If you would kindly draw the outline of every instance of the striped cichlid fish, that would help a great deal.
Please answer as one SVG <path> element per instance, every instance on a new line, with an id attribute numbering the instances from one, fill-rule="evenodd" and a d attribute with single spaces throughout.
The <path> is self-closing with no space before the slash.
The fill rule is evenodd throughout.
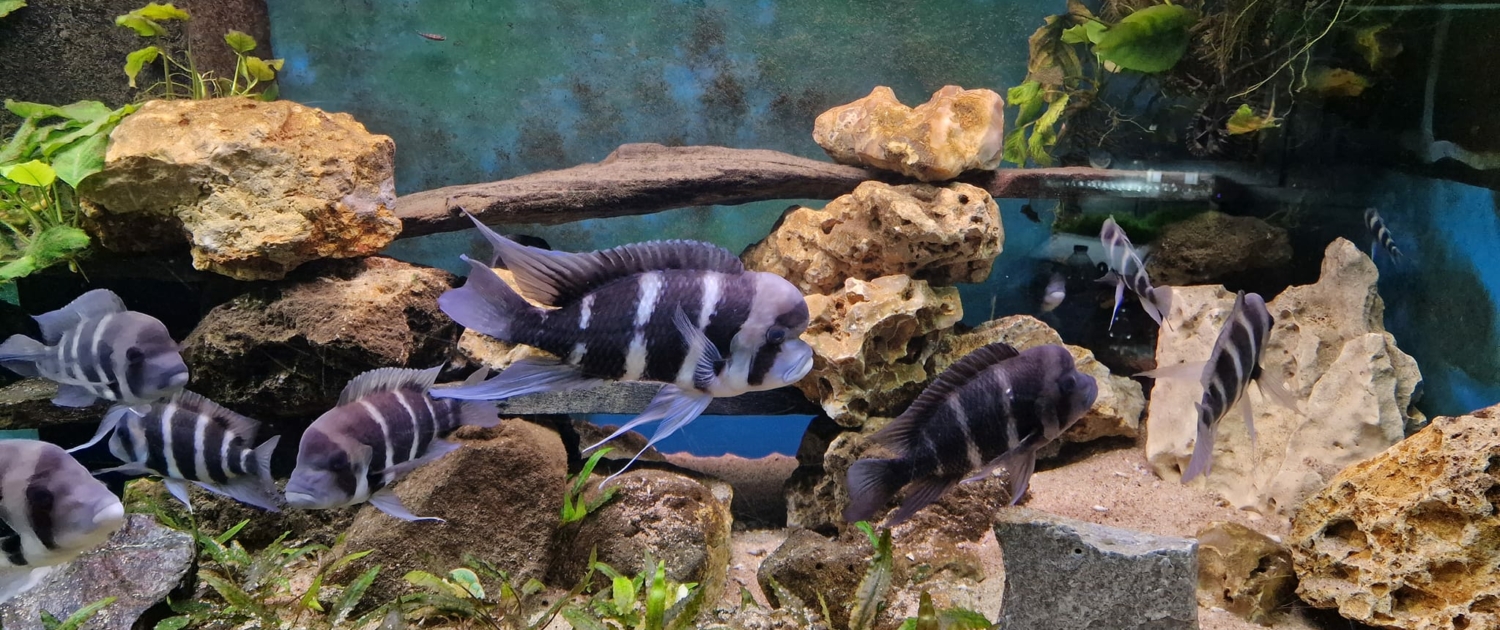
<path id="1" fill-rule="evenodd" d="M 337 406 L 316 419 L 301 437 L 296 466 L 286 487 L 287 503 L 300 509 L 329 509 L 367 502 L 391 516 L 405 520 L 443 520 L 417 517 L 410 513 L 391 490 L 390 485 L 405 474 L 458 448 L 457 444 L 442 439 L 462 425 L 493 427 L 499 423 L 494 403 L 434 399 L 428 394 L 441 368 L 422 370 L 384 368 L 367 372 L 353 379 L 342 392 Z"/>
<path id="2" fill-rule="evenodd" d="M 847 474 L 851 501 L 843 516 L 849 522 L 868 519 L 888 503 L 897 490 L 909 486 L 904 502 L 888 520 L 890 527 L 903 522 L 961 481 L 979 481 L 1004 468 L 1012 506 L 1024 495 L 1034 469 L 1037 451 L 1058 437 L 1091 408 L 1097 396 L 1097 384 L 1091 376 L 1076 371 L 1074 359 L 1066 348 L 1056 345 L 1038 346 L 1019 353 L 1010 346 L 997 342 L 972 351 L 938 376 L 901 415 L 877 432 L 872 439 L 896 451 L 898 457 L 890 459 L 864 459 L 854 463 Z"/>
<path id="3" fill-rule="evenodd" d="M 192 511 L 187 484 L 194 483 L 206 489 L 262 509 L 277 511 L 277 493 L 270 471 L 271 457 L 281 437 L 277 436 L 254 448 L 259 422 L 229 410 L 195 393 L 184 390 L 163 401 L 152 403 L 141 414 L 122 406 L 111 408 L 91 441 L 71 450 L 78 453 L 109 436 L 109 451 L 125 465 L 103 471 L 135 475 L 152 475 L 163 478 L 166 489 Z"/>
<path id="4" fill-rule="evenodd" d="M 1169 287 L 1153 287 L 1143 265 L 1127 235 L 1111 216 L 1105 221 L 1101 230 L 1100 239 L 1106 250 L 1111 271 L 1101 281 L 1115 285 L 1114 306 L 1110 325 L 1111 329 L 1124 299 L 1124 291 L 1127 286 L 1137 295 L 1144 310 L 1160 326 L 1170 309 L 1171 292 Z"/>
<path id="5" fill-rule="evenodd" d="M 31 440 L 0 440 L 0 603 L 35 585 L 50 569 L 106 542 L 125 523 L 125 510 L 119 499 L 62 448 L 49 443 Z"/>
<path id="6" fill-rule="evenodd" d="M 1376 208 L 1371 207 L 1365 210 L 1365 224 L 1372 237 L 1370 252 L 1371 258 L 1374 259 L 1377 246 L 1382 247 L 1390 256 L 1393 262 L 1400 262 L 1404 257 L 1401 251 L 1394 241 L 1393 237 Z"/>
<path id="7" fill-rule="evenodd" d="M 475 224 L 515 276 L 521 294 L 517 294 L 490 269 L 494 265 L 465 258 L 472 268 L 465 284 L 440 296 L 439 306 L 459 324 L 494 338 L 544 349 L 562 360 L 527 359 L 512 365 L 492 379 L 476 385 L 435 390 L 433 396 L 464 399 L 499 400 L 525 394 L 588 387 L 607 381 L 650 381 L 666 383 L 646 409 L 592 449 L 646 422 L 662 421 L 649 443 L 653 445 L 699 416 L 714 398 L 782 387 L 799 381 L 812 367 L 812 348 L 799 339 L 810 319 L 802 292 L 784 278 L 768 273 L 746 271 L 737 256 L 712 244 L 690 241 L 657 241 L 580 254 L 556 252 L 521 245 L 496 233 L 475 219 Z M 551 308 L 537 308 L 525 301 L 523 295 Z"/>
<path id="8" fill-rule="evenodd" d="M 52 401 L 59 406 L 76 407 L 88 406 L 101 399 L 142 409 L 150 403 L 182 389 L 189 380 L 188 369 L 179 353 L 179 347 L 162 323 L 149 315 L 127 310 L 118 296 L 104 288 L 85 293 L 63 308 L 34 318 L 41 327 L 43 342 L 16 334 L 0 345 L 0 365 L 24 376 L 39 376 L 59 383 L 59 393 Z"/>

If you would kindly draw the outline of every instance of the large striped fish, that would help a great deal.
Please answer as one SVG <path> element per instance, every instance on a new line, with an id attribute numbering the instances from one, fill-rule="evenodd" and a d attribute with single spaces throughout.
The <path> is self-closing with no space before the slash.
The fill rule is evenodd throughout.
<path id="1" fill-rule="evenodd" d="M 1165 315 L 1169 312 L 1171 295 L 1169 287 L 1153 287 L 1143 265 L 1127 235 L 1111 216 L 1105 221 L 1101 230 L 1100 239 L 1106 250 L 1111 271 L 1102 281 L 1115 284 L 1114 306 L 1110 325 L 1111 329 L 1124 300 L 1124 291 L 1127 286 L 1137 295 L 1144 310 L 1159 326 L 1163 323 Z"/>
<path id="2" fill-rule="evenodd" d="M 865 459 L 855 462 L 847 472 L 851 502 L 843 516 L 849 522 L 868 519 L 888 503 L 897 490 L 909 486 L 906 498 L 889 520 L 891 527 L 904 521 L 959 482 L 984 479 L 1002 467 L 1006 472 L 1012 506 L 1024 495 L 1034 469 L 1037 451 L 1058 437 L 1092 407 L 1097 395 L 1097 384 L 1091 376 L 1076 371 L 1074 359 L 1066 348 L 1056 345 L 1038 346 L 1019 353 L 1010 346 L 996 342 L 969 353 L 938 376 L 901 415 L 877 432 L 872 439 L 896 451 L 898 457 L 890 459 Z"/>
<path id="3" fill-rule="evenodd" d="M 271 456 L 280 438 L 276 435 L 257 447 L 252 447 L 260 425 L 256 421 L 224 408 L 200 395 L 184 390 L 163 401 L 150 404 L 141 415 L 117 405 L 106 414 L 93 440 L 70 451 L 80 451 L 109 436 L 109 451 L 125 465 L 103 471 L 137 475 L 153 475 L 163 478 L 166 489 L 192 511 L 187 488 L 190 483 L 266 510 L 277 511 L 277 493 L 270 472 Z"/>
<path id="4" fill-rule="evenodd" d="M 286 487 L 286 498 L 289 505 L 303 509 L 327 509 L 369 502 L 383 512 L 404 520 L 443 520 L 415 517 L 404 507 L 389 486 L 401 476 L 458 448 L 457 444 L 442 439 L 462 425 L 492 427 L 499 423 L 495 406 L 491 403 L 433 399 L 428 393 L 441 368 L 423 370 L 384 368 L 364 373 L 351 381 L 342 392 L 337 406 L 316 419 L 301 437 L 296 466 Z"/>
<path id="5" fill-rule="evenodd" d="M 0 365 L 25 376 L 40 376 L 59 383 L 59 395 L 52 401 L 59 406 L 82 407 L 101 399 L 134 407 L 140 412 L 148 404 L 183 388 L 189 380 L 188 369 L 180 355 L 178 347 L 162 323 L 151 316 L 127 310 L 118 296 L 104 288 L 85 293 L 63 308 L 34 318 L 40 326 L 43 338 L 42 342 L 20 335 L 13 335 L 0 346 Z"/>
<path id="6" fill-rule="evenodd" d="M 1375 208 L 1371 207 L 1365 210 L 1365 224 L 1372 237 L 1370 252 L 1371 258 L 1374 259 L 1377 246 L 1384 248 L 1394 262 L 1400 262 L 1403 258 L 1403 254 L 1396 244 L 1392 235 L 1386 226 L 1381 216 Z"/>
<path id="7" fill-rule="evenodd" d="M 1260 364 L 1274 320 L 1259 294 L 1238 292 L 1228 319 L 1221 329 L 1206 363 L 1187 363 L 1145 372 L 1139 375 L 1160 378 L 1199 376 L 1204 391 L 1200 402 L 1196 404 L 1197 420 L 1197 435 L 1192 456 L 1181 478 L 1184 483 L 1210 471 L 1216 430 L 1219 422 L 1243 397 L 1250 381 L 1255 380 L 1264 394 L 1288 408 L 1295 409 L 1296 404 L 1280 382 L 1265 376 Z M 1252 445 L 1255 440 L 1252 407 L 1246 398 L 1241 408 Z"/>
<path id="8" fill-rule="evenodd" d="M 713 398 L 781 387 L 799 381 L 812 367 L 812 349 L 799 338 L 810 320 L 802 293 L 784 278 L 768 273 L 746 271 L 737 256 L 715 245 L 690 241 L 664 241 L 633 244 L 591 253 L 562 253 L 522 246 L 474 222 L 514 275 L 522 295 L 553 308 L 532 307 L 493 272 L 490 264 L 464 258 L 472 268 L 465 284 L 440 296 L 439 306 L 460 325 L 501 340 L 538 347 L 562 360 L 522 360 L 483 384 L 433 391 L 439 397 L 498 400 L 530 393 L 589 387 L 607 380 L 666 382 L 644 412 L 591 449 L 649 421 L 662 421 L 649 443 L 653 445 L 699 416 Z"/>
<path id="9" fill-rule="evenodd" d="M 29 440 L 0 440 L 0 603 L 35 585 L 50 569 L 104 543 L 125 522 L 125 510 L 119 499 L 62 448 L 45 442 Z"/>

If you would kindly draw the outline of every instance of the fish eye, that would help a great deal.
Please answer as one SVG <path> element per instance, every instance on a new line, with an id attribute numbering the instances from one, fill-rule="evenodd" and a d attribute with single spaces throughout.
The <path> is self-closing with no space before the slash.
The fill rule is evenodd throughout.
<path id="1" fill-rule="evenodd" d="M 350 461 L 346 455 L 340 454 L 339 456 L 331 458 L 327 467 L 331 472 L 340 473 L 350 470 Z"/>
<path id="2" fill-rule="evenodd" d="M 1070 394 L 1076 387 L 1076 383 L 1074 379 L 1070 378 L 1066 378 L 1058 381 L 1058 385 L 1059 391 L 1063 394 Z"/>
<path id="3" fill-rule="evenodd" d="M 774 328 L 767 332 L 767 342 L 771 344 L 780 344 L 785 340 L 786 334 L 786 330 L 779 328 Z"/>

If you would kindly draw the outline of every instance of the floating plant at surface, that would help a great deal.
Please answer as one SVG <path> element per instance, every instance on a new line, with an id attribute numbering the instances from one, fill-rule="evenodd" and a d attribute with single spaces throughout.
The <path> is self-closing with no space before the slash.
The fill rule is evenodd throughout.
<path id="1" fill-rule="evenodd" d="M 575 630 L 678 630 L 692 627 L 704 599 L 703 589 L 694 583 L 678 583 L 667 578 L 665 562 L 658 562 L 648 555 L 641 573 L 633 577 L 625 576 L 606 564 L 591 558 L 590 566 L 611 579 L 611 588 L 594 595 L 585 605 L 570 605 L 562 608 L 562 615 Z"/>
<path id="2" fill-rule="evenodd" d="M 91 241 L 81 227 L 76 189 L 84 179 L 102 170 L 110 131 L 137 107 L 133 104 L 114 110 L 94 100 L 60 106 L 5 100 L 5 108 L 23 121 L 0 148 L 0 233 L 0 285 L 65 261 L 76 271 L 76 260 L 86 251 Z"/>
<path id="3" fill-rule="evenodd" d="M 249 54 L 258 45 L 252 36 L 232 29 L 223 38 L 236 55 L 236 67 L 231 77 L 218 77 L 213 72 L 197 69 L 190 51 L 172 51 L 165 43 L 144 47 L 128 54 L 124 68 L 131 87 L 137 87 L 138 74 L 148 65 L 160 61 L 163 79 L 141 90 L 145 98 L 181 98 L 202 99 L 219 97 L 250 96 L 265 100 L 274 100 L 279 92 L 274 82 L 275 74 L 284 66 L 281 59 L 265 59 Z M 158 38 L 168 33 L 162 22 L 185 21 L 190 19 L 189 13 L 170 4 L 153 3 L 117 17 L 116 24 L 134 31 L 143 38 Z"/>

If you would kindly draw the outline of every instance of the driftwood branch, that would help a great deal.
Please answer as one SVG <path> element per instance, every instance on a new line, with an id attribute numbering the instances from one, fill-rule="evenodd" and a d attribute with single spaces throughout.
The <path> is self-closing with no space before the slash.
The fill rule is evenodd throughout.
<path id="1" fill-rule="evenodd" d="M 646 214 L 677 208 L 708 205 L 733 205 L 773 199 L 830 199 L 853 191 L 859 184 L 872 179 L 897 183 L 908 181 L 894 174 L 808 159 L 774 151 L 703 146 L 671 147 L 655 144 L 624 144 L 602 162 L 531 174 L 503 181 L 446 187 L 398 197 L 395 212 L 403 222 L 403 236 L 417 236 L 472 227 L 460 210 L 466 210 L 488 224 L 555 224 L 588 219 Z M 1075 168 L 1017 169 L 972 174 L 963 180 L 985 188 L 996 198 L 1038 198 L 1096 194 L 1181 200 L 1211 199 L 1218 183 L 1208 174 L 1150 171 L 1124 171 Z"/>

